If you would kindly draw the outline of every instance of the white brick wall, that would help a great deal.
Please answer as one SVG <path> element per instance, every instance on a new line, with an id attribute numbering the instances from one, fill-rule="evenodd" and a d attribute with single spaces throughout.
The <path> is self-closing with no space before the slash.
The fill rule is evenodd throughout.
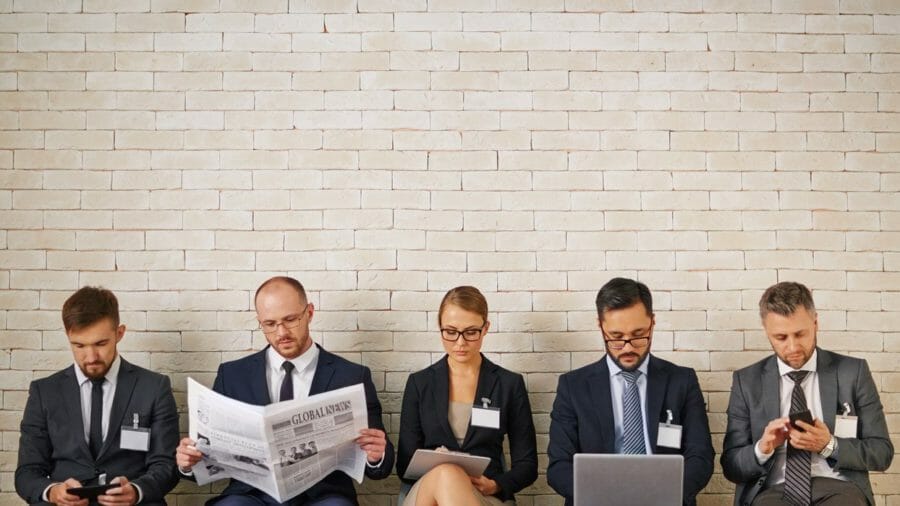
<path id="1" fill-rule="evenodd" d="M 118 292 L 130 333 L 120 348 L 131 361 L 171 374 L 182 408 L 187 375 L 211 383 L 217 364 L 263 347 L 250 307 L 259 282 L 278 272 L 300 277 L 318 308 L 313 337 L 328 348 L 372 367 L 393 438 L 406 375 L 440 357 L 435 311 L 443 291 L 462 282 L 475 284 L 488 294 L 494 331 L 484 345 L 491 358 L 527 377 L 544 468 L 550 408 L 558 374 L 597 359 L 600 337 L 594 329 L 593 298 L 599 286 L 616 274 L 648 282 L 658 301 L 656 352 L 696 369 L 707 397 L 714 442 L 720 452 L 731 372 L 769 353 L 753 309 L 762 288 L 790 278 L 810 284 L 821 309 L 822 346 L 869 359 L 895 437 L 900 431 L 900 8 L 895 0 L 450 0 L 0 0 L 0 503 L 12 504 L 19 422 L 29 382 L 69 363 L 58 312 L 63 299 L 81 284 L 102 284 Z M 895 469 L 872 477 L 879 506 L 900 506 L 900 477 Z M 362 486 L 364 505 L 391 506 L 399 483 L 395 478 Z M 730 505 L 733 488 L 718 472 L 699 500 L 702 505 Z M 542 477 L 519 497 L 523 506 L 561 505 Z M 217 489 L 185 483 L 172 495 L 170 504 L 196 506 Z"/>

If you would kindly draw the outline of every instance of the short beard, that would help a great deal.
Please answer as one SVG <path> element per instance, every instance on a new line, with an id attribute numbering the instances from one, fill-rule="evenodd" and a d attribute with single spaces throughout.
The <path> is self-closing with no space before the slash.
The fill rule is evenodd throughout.
<path id="1" fill-rule="evenodd" d="M 649 352 L 644 355 L 640 359 L 635 365 L 630 367 L 626 367 L 621 363 L 619 359 L 611 356 L 610 357 L 613 361 L 621 370 L 629 372 L 637 370 L 647 359 L 649 355 Z"/>

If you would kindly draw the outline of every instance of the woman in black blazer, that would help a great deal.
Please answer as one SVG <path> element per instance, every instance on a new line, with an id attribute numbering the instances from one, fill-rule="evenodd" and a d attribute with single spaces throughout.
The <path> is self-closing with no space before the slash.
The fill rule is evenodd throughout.
<path id="1" fill-rule="evenodd" d="M 536 438 L 530 405 L 523 377 L 491 362 L 480 353 L 483 339 L 489 328 L 487 301 L 475 287 L 461 286 L 446 292 L 437 316 L 446 355 L 433 365 L 408 377 L 402 405 L 397 465 L 398 475 L 403 476 L 416 450 L 442 448 L 491 458 L 490 463 L 481 477 L 469 477 L 460 466 L 446 464 L 435 467 L 415 482 L 402 506 L 414 506 L 418 504 L 457 506 L 489 506 L 514 504 L 514 494 L 534 482 L 537 477 L 537 461 Z M 508 471 L 503 464 L 503 435 L 509 437 L 510 465 Z M 484 405 L 499 413 L 499 422 L 495 413 L 483 410 Z"/>

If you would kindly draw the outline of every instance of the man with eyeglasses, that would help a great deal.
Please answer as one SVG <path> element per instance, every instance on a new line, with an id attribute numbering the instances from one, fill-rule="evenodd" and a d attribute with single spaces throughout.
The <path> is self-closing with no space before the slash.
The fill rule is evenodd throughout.
<path id="1" fill-rule="evenodd" d="M 392 472 L 395 456 L 393 445 L 386 437 L 382 419 L 382 412 L 369 369 L 328 352 L 311 340 L 308 323 L 313 319 L 314 307 L 308 300 L 302 284 L 294 278 L 278 276 L 265 281 L 258 289 L 254 299 L 259 325 L 269 344 L 264 350 L 243 358 L 220 365 L 213 388 L 217 392 L 237 400 L 256 405 L 296 399 L 361 383 L 365 386 L 369 428 L 362 430 L 356 442 L 367 455 L 366 477 L 373 479 L 384 479 Z M 352 478 L 336 470 L 302 494 L 284 504 L 295 506 L 356 506 L 358 502 Z M 221 495 L 209 501 L 207 505 L 226 506 L 272 506 L 280 504 L 277 500 L 243 482 L 232 480 Z M 183 438 L 177 448 L 176 461 L 182 474 L 190 475 L 192 467 L 201 460 L 202 455 L 190 438 Z"/>
<path id="2" fill-rule="evenodd" d="M 599 328 L 605 344 L 606 355 L 598 361 L 560 376 L 551 416 L 549 435 L 547 481 L 554 490 L 565 498 L 566 506 L 573 505 L 573 456 L 577 453 L 662 454 L 681 454 L 684 459 L 683 505 L 695 505 L 697 496 L 712 476 L 714 457 L 704 399 L 694 370 L 668 362 L 650 354 L 655 321 L 651 293 L 645 284 L 625 278 L 613 278 L 601 288 L 596 298 Z"/>

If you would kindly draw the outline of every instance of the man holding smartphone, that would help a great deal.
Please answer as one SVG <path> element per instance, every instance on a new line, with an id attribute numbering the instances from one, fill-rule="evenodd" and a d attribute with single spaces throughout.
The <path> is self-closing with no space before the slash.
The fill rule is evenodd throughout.
<path id="1" fill-rule="evenodd" d="M 817 505 L 862 506 L 875 504 L 867 471 L 882 471 L 890 465 L 894 453 L 878 392 L 865 360 L 840 355 L 817 348 L 817 315 L 810 290 L 800 283 L 782 282 L 768 288 L 762 296 L 759 305 L 762 323 L 775 355 L 734 373 L 728 412 L 728 421 L 721 461 L 725 477 L 737 484 L 734 505 Z"/>

